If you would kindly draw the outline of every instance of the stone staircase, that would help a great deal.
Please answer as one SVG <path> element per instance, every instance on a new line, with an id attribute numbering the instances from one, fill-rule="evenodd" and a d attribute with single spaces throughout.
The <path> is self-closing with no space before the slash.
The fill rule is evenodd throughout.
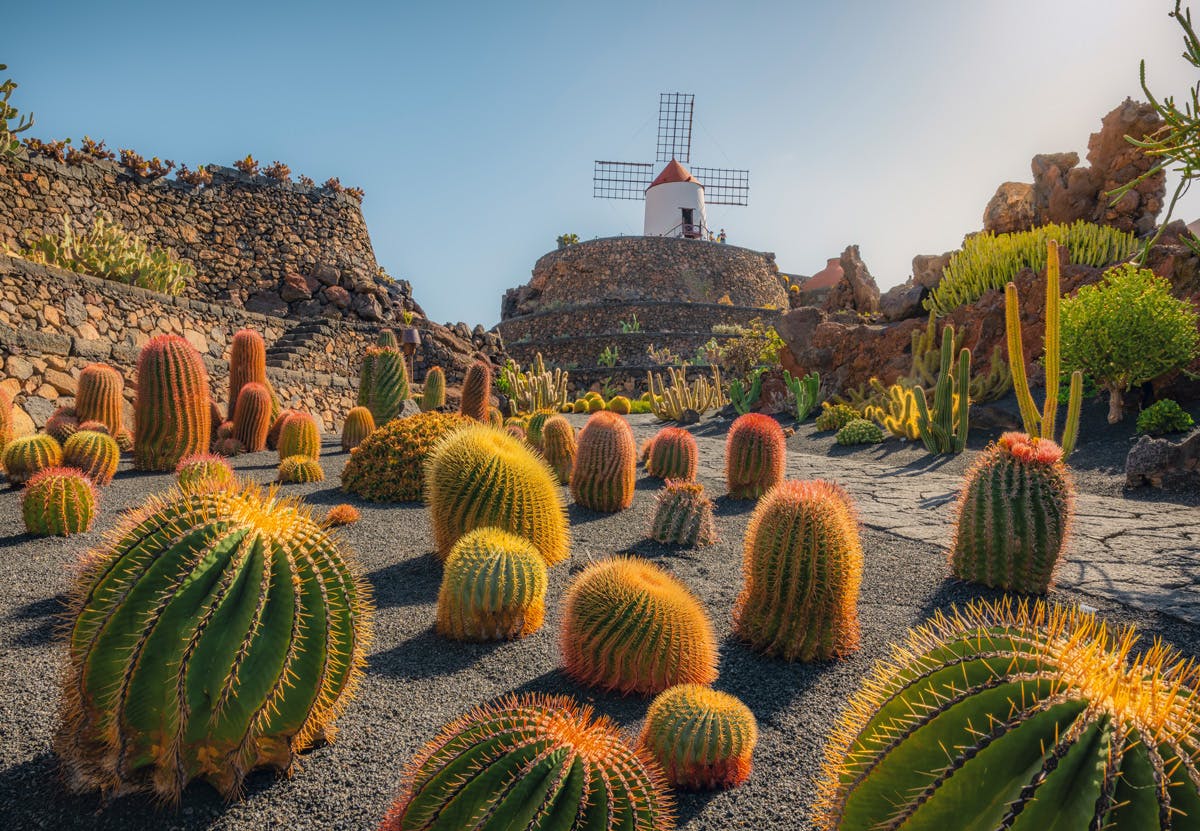
<path id="1" fill-rule="evenodd" d="M 303 363 L 303 358 L 311 352 L 314 339 L 329 337 L 332 333 L 331 327 L 321 319 L 312 319 L 303 321 L 287 331 L 272 345 L 267 349 L 266 356 L 267 366 L 285 369 L 298 369 Z"/>

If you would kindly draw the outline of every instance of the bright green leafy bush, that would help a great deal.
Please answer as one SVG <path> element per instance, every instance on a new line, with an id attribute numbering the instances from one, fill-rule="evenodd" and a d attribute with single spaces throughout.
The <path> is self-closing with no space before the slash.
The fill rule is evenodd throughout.
<path id="1" fill-rule="evenodd" d="M 1137 432 L 1152 435 L 1159 435 L 1190 430 L 1194 424 L 1194 420 L 1190 414 L 1183 410 L 1178 403 L 1170 399 L 1163 399 L 1142 411 L 1137 418 Z"/>

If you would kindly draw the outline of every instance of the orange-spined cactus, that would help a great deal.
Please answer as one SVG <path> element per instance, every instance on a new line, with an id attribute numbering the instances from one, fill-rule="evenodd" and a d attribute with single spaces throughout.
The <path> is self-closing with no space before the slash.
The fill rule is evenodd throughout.
<path id="1" fill-rule="evenodd" d="M 80 469 L 95 485 L 102 486 L 110 483 L 118 469 L 120 454 L 119 448 L 114 438 L 107 434 L 98 431 L 81 429 L 68 438 L 63 447 L 63 463 L 64 467 Z"/>
<path id="2" fill-rule="evenodd" d="M 323 523 L 324 527 L 329 528 L 340 527 L 352 524 L 358 522 L 360 518 L 360 513 L 357 508 L 347 503 L 341 503 L 331 507 L 326 514 Z"/>
<path id="3" fill-rule="evenodd" d="M 440 635 L 456 640 L 485 641 L 521 638 L 538 630 L 544 621 L 547 580 L 546 564 L 538 550 L 527 540 L 497 528 L 486 527 L 473 530 L 458 539 L 444 563 L 443 578 L 438 598 L 436 630 Z"/>
<path id="4" fill-rule="evenodd" d="M 488 422 L 488 410 L 491 393 L 491 367 L 486 361 L 476 360 L 467 368 L 462 385 L 460 408 L 461 414 L 482 422 Z"/>
<path id="5" fill-rule="evenodd" d="M 426 745 L 407 766 L 402 792 L 378 831 L 455 831 L 466 828 L 482 831 L 558 831 L 614 829 L 625 831 L 669 831 L 674 828 L 671 798 L 660 766 L 642 750 L 634 749 L 608 717 L 595 717 L 591 706 L 581 706 L 568 697 L 527 694 L 519 698 L 512 696 L 476 709 L 443 727 L 438 736 Z"/>
<path id="6" fill-rule="evenodd" d="M 6 446 L 3 456 L 3 467 L 10 482 L 19 485 L 25 483 L 28 479 L 41 470 L 62 465 L 62 449 L 60 444 L 52 437 L 45 433 L 15 438 Z"/>
<path id="7" fill-rule="evenodd" d="M 248 329 L 242 329 L 235 333 L 232 339 L 229 362 L 229 377 L 228 418 L 236 420 L 236 406 L 242 387 L 249 383 L 258 383 L 267 386 L 266 367 L 266 349 L 264 340 L 258 332 Z"/>
<path id="8" fill-rule="evenodd" d="M 376 426 L 370 410 L 364 406 L 356 406 L 350 410 L 344 423 L 341 439 L 342 450 L 348 451 L 354 449 L 374 431 Z"/>
<path id="9" fill-rule="evenodd" d="M 654 694 L 678 683 L 709 684 L 717 678 L 717 648 L 712 626 L 701 603 L 684 584 L 659 567 L 640 558 L 619 556 L 594 563 L 574 578 L 567 591 L 559 642 L 566 673 L 583 684 L 623 693 Z"/>
<path id="10" fill-rule="evenodd" d="M 757 723 L 750 709 L 736 697 L 698 684 L 681 684 L 669 688 L 658 695 L 650 705 L 638 744 L 660 763 L 672 785 L 689 790 L 708 790 L 735 787 L 748 780 L 752 767 L 752 753 L 757 742 Z"/>
<path id="11" fill-rule="evenodd" d="M 862 553 L 856 516 L 849 496 L 836 484 L 819 481 L 785 481 L 764 495 L 753 512 L 746 531 L 744 550 L 744 585 L 735 605 L 733 620 L 734 632 L 758 652 L 788 660 L 824 660 L 843 656 L 859 647 L 857 607 L 862 568 Z"/>
<path id="12" fill-rule="evenodd" d="M 646 466 L 648 475 L 658 478 L 691 481 L 695 479 L 698 466 L 698 446 L 693 436 L 687 430 L 676 427 L 663 427 L 652 439 L 649 445 Z"/>
<path id="13" fill-rule="evenodd" d="M 80 423 L 74 407 L 59 406 L 53 412 L 44 425 L 45 432 L 61 444 L 77 431 Z"/>
<path id="14" fill-rule="evenodd" d="M 569 485 L 577 451 L 575 431 L 569 421 L 560 415 L 554 415 L 547 419 L 542 427 L 542 437 L 541 441 L 543 454 L 553 469 L 560 483 Z"/>
<path id="15" fill-rule="evenodd" d="M 92 481 L 76 468 L 52 467 L 41 470 L 29 480 L 22 494 L 22 514 L 27 533 L 39 536 L 66 536 L 87 531 L 91 527 L 96 505 L 96 494 Z"/>
<path id="16" fill-rule="evenodd" d="M 234 473 L 226 460 L 221 456 L 208 453 L 202 453 L 186 457 L 180 461 L 175 471 L 179 488 L 186 493 L 210 487 L 228 487 L 233 485 L 235 481 Z"/>
<path id="17" fill-rule="evenodd" d="M 299 484 L 324 481 L 324 473 L 318 461 L 310 457 L 299 455 L 285 457 L 280 463 L 277 472 L 277 482 Z"/>
<path id="18" fill-rule="evenodd" d="M 242 445 L 245 452 L 257 452 L 266 449 L 266 440 L 271 424 L 271 394 L 264 384 L 251 381 L 242 386 L 234 407 L 233 428 L 233 435 Z"/>
<path id="19" fill-rule="evenodd" d="M 309 413 L 293 412 L 282 426 L 277 448 L 281 461 L 291 456 L 305 456 L 312 459 L 319 458 L 321 445 L 320 434 L 316 421 Z"/>
<path id="20" fill-rule="evenodd" d="M 595 511 L 614 512 L 628 508 L 632 503 L 636 479 L 636 445 L 631 428 L 624 418 L 608 411 L 600 411 L 590 417 L 578 435 L 576 456 L 570 483 L 572 495 L 576 503 Z"/>
<path id="21" fill-rule="evenodd" d="M 116 437 L 123 429 L 123 397 L 124 381 L 120 372 L 108 365 L 96 363 L 88 365 L 82 370 L 78 379 L 75 403 L 76 415 L 80 422 L 95 421 L 104 424 L 111 436 Z"/>
<path id="22" fill-rule="evenodd" d="M 138 363 L 135 421 L 134 466 L 141 470 L 172 471 L 183 457 L 208 450 L 211 432 L 208 375 L 200 355 L 187 341 L 177 335 L 158 335 L 150 340 L 141 351 Z"/>
<path id="23" fill-rule="evenodd" d="M 717 541 L 712 502 L 705 493 L 702 484 L 688 481 L 668 479 L 658 497 L 655 513 L 652 519 L 650 537 L 660 543 L 695 547 L 709 545 Z"/>
<path id="24" fill-rule="evenodd" d="M 779 424 L 771 417 L 757 413 L 748 413 L 735 420 L 728 433 L 726 445 L 726 476 L 728 492 L 735 499 L 757 499 L 777 484 L 782 481 L 786 458 L 785 436 Z"/>

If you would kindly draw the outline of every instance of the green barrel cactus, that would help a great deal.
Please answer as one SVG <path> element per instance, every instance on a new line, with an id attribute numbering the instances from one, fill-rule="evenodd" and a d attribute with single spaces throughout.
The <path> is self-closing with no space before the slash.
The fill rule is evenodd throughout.
<path id="1" fill-rule="evenodd" d="M 464 378 L 461 391 L 460 411 L 462 415 L 467 416 L 481 422 L 486 422 L 488 418 L 488 410 L 491 394 L 491 366 L 485 361 L 477 360 L 468 366 Z"/>
<path id="2" fill-rule="evenodd" d="M 440 366 L 436 366 L 429 369 L 426 375 L 419 407 L 424 412 L 435 410 L 445 405 L 445 388 L 446 384 L 444 372 Z"/>
<path id="3" fill-rule="evenodd" d="M 408 765 L 402 792 L 378 831 L 457 831 L 468 828 L 483 831 L 573 831 L 619 829 L 626 831 L 669 831 L 674 828 L 672 801 L 660 766 L 643 751 L 632 748 L 613 721 L 565 696 L 528 695 L 508 697 L 472 711 L 450 723 Z"/>
<path id="4" fill-rule="evenodd" d="M 28 479 L 41 470 L 62 465 L 62 448 L 54 438 L 45 433 L 15 438 L 6 446 L 3 456 L 3 467 L 10 482 L 16 485 L 24 484 Z"/>
<path id="5" fill-rule="evenodd" d="M 835 438 L 836 443 L 845 446 L 851 446 L 865 444 L 877 444 L 882 442 L 884 438 L 882 430 L 875 422 L 865 419 L 854 419 L 837 431 Z"/>
<path id="6" fill-rule="evenodd" d="M 857 607 L 863 560 L 856 516 L 849 495 L 836 484 L 820 481 L 785 481 L 764 495 L 756 507 L 746 529 L 743 561 L 744 585 L 734 607 L 733 632 L 757 652 L 787 660 L 826 660 L 843 656 L 858 648 L 860 634 Z"/>
<path id="7" fill-rule="evenodd" d="M 324 481 L 324 473 L 318 461 L 310 457 L 298 455 L 294 455 L 285 458 L 280 462 L 277 473 L 277 482 L 282 483 L 298 484 Z"/>
<path id="8" fill-rule="evenodd" d="M 544 424 L 553 415 L 555 415 L 555 410 L 544 409 L 536 412 L 531 415 L 526 423 L 526 442 L 539 451 L 544 450 L 542 433 Z"/>
<path id="9" fill-rule="evenodd" d="M 636 480 L 636 443 L 627 420 L 610 411 L 601 411 L 592 415 L 579 433 L 576 456 L 570 482 L 571 493 L 576 503 L 591 510 L 611 513 L 627 509 L 632 503 Z"/>
<path id="10" fill-rule="evenodd" d="M 779 424 L 769 416 L 757 413 L 748 413 L 737 418 L 731 427 L 726 439 L 726 479 L 729 495 L 735 499 L 757 499 L 777 484 L 782 481 L 786 458 L 785 436 Z"/>
<path id="11" fill-rule="evenodd" d="M 668 688 L 657 696 L 650 705 L 638 744 L 659 762 L 673 786 L 690 790 L 709 790 L 735 787 L 748 780 L 752 769 L 752 753 L 757 742 L 757 723 L 750 709 L 736 697 L 698 684 L 682 684 Z"/>
<path id="12" fill-rule="evenodd" d="M 648 475 L 655 478 L 691 481 L 695 479 L 698 466 L 699 453 L 697 443 L 690 432 L 681 428 L 668 426 L 661 429 L 651 440 L 647 448 L 646 469 Z"/>
<path id="13" fill-rule="evenodd" d="M 409 381 L 406 360 L 402 351 L 397 348 L 381 347 L 369 347 L 364 362 L 364 376 L 360 383 L 365 385 L 365 399 L 360 388 L 360 403 L 369 409 L 376 424 L 385 424 L 398 416 L 409 393 Z M 366 373 L 368 358 L 370 367 L 369 378 Z"/>
<path id="14" fill-rule="evenodd" d="M 67 439 L 62 449 L 64 467 L 79 469 L 96 485 L 101 486 L 109 484 L 117 472 L 120 456 L 120 450 L 115 439 L 109 435 L 98 431 L 81 429 Z"/>
<path id="15" fill-rule="evenodd" d="M 321 446 L 320 434 L 316 421 L 309 413 L 293 412 L 287 419 L 281 429 L 277 450 L 281 461 L 290 456 L 304 456 L 314 459 L 319 458 Z"/>
<path id="16" fill-rule="evenodd" d="M 1031 593 L 1046 593 L 1065 548 L 1073 509 L 1074 487 L 1060 447 L 1050 439 L 1032 438 L 1022 433 L 1010 432 L 1006 433 L 980 456 L 968 473 L 958 501 L 958 519 L 950 556 L 952 573 L 960 579 L 998 588 Z"/>
<path id="17" fill-rule="evenodd" d="M 39 536 L 64 536 L 88 531 L 92 523 L 96 507 L 96 493 L 92 481 L 78 469 L 65 467 L 50 467 L 40 471 L 29 480 L 21 495 L 22 516 L 27 533 Z"/>
<path id="18" fill-rule="evenodd" d="M 656 509 L 652 519 L 650 537 L 659 543 L 696 547 L 705 546 L 715 543 L 718 538 L 715 525 L 712 500 L 707 497 L 701 484 L 685 480 L 668 479 L 663 490 L 658 495 Z"/>
<path id="19" fill-rule="evenodd" d="M 232 338 L 229 362 L 228 418 L 236 421 L 236 406 L 243 387 L 250 383 L 257 383 L 270 390 L 266 374 L 266 348 L 264 339 L 258 332 L 248 329 L 243 329 L 236 332 Z M 277 406 L 272 405 L 272 417 L 277 410 Z"/>
<path id="20" fill-rule="evenodd" d="M 78 379 L 74 409 L 79 422 L 95 421 L 105 425 L 109 434 L 115 438 L 124 429 L 123 414 L 123 398 L 124 380 L 120 372 L 110 366 L 96 363 L 88 365 L 82 370 Z"/>
<path id="21" fill-rule="evenodd" d="M 577 443 L 574 429 L 568 420 L 560 415 L 554 415 L 546 420 L 542 428 L 542 452 L 548 462 L 553 469 L 560 483 L 569 486 L 577 452 Z"/>
<path id="22" fill-rule="evenodd" d="M 394 330 L 390 329 L 381 329 L 378 334 L 375 345 L 381 348 L 399 348 L 399 342 Z"/>
<path id="23" fill-rule="evenodd" d="M 356 406 L 350 410 L 343 425 L 341 440 L 341 446 L 344 451 L 350 451 L 357 447 L 377 428 L 370 410 L 366 407 Z"/>
<path id="24" fill-rule="evenodd" d="M 251 381 L 242 385 L 234 406 L 233 425 L 233 435 L 242 445 L 245 452 L 257 452 L 266 449 L 266 441 L 271 423 L 272 400 L 268 388 L 262 383 Z"/>
<path id="25" fill-rule="evenodd" d="M 233 485 L 235 481 L 233 470 L 222 456 L 208 453 L 193 454 L 181 460 L 175 471 L 179 488 L 185 492 L 192 492 L 212 487 L 228 487 Z"/>
<path id="26" fill-rule="evenodd" d="M 172 471 L 183 457 L 208 450 L 211 434 L 211 414 L 207 371 L 199 354 L 187 341 L 177 335 L 157 335 L 141 349 L 138 362 L 135 413 L 134 465 L 138 470 Z"/>
<path id="27" fill-rule="evenodd" d="M 476 529 L 462 536 L 455 544 L 445 562 L 438 600 L 436 629 L 439 634 L 455 640 L 480 641 L 517 639 L 537 631 L 544 621 L 547 572 L 545 560 L 531 542 L 500 529 L 488 527 Z"/>
<path id="28" fill-rule="evenodd" d="M 317 740 L 332 738 L 334 718 L 345 708 L 365 662 L 371 607 L 367 588 L 335 538 L 328 535 L 301 504 L 249 486 L 242 489 L 214 489 L 192 494 L 175 491 L 149 499 L 142 509 L 126 517 L 88 559 L 71 592 L 67 639 L 68 671 L 64 680 L 56 745 L 67 786 L 78 793 L 99 789 L 108 797 L 144 791 L 175 803 L 192 780 L 206 780 L 228 798 L 238 794 L 249 771 L 265 767 L 290 772 L 299 754 Z"/>
<path id="29" fill-rule="evenodd" d="M 1113 630 L 1079 609 L 1005 600 L 992 604 L 976 602 L 947 616 L 939 612 L 875 666 L 838 721 L 828 745 L 814 813 L 820 831 L 983 829 L 1022 831 L 1194 829 L 1200 821 L 1200 747 L 1197 742 L 1200 677 L 1195 662 L 1158 642 L 1143 647 L 1132 629 Z"/>

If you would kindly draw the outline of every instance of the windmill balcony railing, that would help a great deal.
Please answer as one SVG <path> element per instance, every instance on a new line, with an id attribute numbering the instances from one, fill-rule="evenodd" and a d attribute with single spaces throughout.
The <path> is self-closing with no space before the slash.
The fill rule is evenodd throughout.
<path id="1" fill-rule="evenodd" d="M 661 236 L 667 237 L 674 237 L 678 236 L 693 239 L 703 239 L 705 230 L 702 225 L 689 223 L 680 223 Z"/>

